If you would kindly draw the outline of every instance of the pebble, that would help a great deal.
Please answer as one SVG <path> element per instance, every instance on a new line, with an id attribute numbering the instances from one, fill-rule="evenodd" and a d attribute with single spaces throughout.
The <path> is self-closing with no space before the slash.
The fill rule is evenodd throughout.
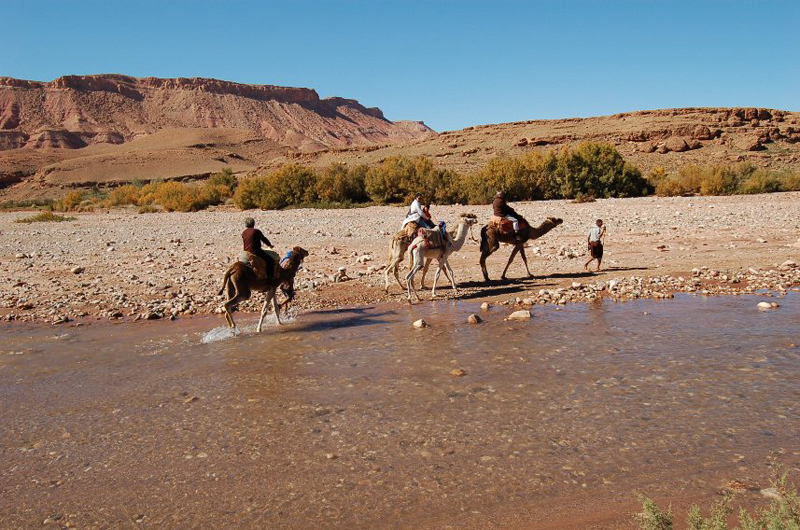
<path id="1" fill-rule="evenodd" d="M 482 321 L 481 317 L 476 314 L 472 314 L 468 316 L 467 322 L 470 324 L 478 324 L 482 322 Z"/>
<path id="2" fill-rule="evenodd" d="M 450 373 L 451 376 L 456 377 L 462 377 L 466 375 L 466 371 L 462 369 L 453 369 Z"/>
<path id="3" fill-rule="evenodd" d="M 481 310 L 484 311 L 488 311 L 490 308 L 491 307 L 489 303 L 487 302 L 483 302 L 480 307 Z"/>
<path id="4" fill-rule="evenodd" d="M 80 266 L 77 266 L 73 268 L 72 267 L 71 272 L 74 274 L 81 274 L 83 271 L 84 273 L 85 268 Z"/>
<path id="5" fill-rule="evenodd" d="M 506 319 L 507 320 L 526 321 L 531 319 L 531 312 L 528 310 L 518 310 L 510 314 Z"/>
<path id="6" fill-rule="evenodd" d="M 423 319 L 419 319 L 413 322 L 413 326 L 418 329 L 425 328 L 429 326 L 427 322 Z"/>

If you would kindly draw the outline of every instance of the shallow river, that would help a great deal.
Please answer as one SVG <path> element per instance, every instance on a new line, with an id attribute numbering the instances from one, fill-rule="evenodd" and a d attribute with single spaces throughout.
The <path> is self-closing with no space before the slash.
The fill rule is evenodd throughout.
<path id="1" fill-rule="evenodd" d="M 0 326 L 0 528 L 40 527 L 43 522 L 80 528 L 628 528 L 638 491 L 666 503 L 711 499 L 731 479 L 766 487 L 771 456 L 797 476 L 800 452 L 800 296 L 792 292 L 775 311 L 759 312 L 756 297 L 678 297 L 672 300 L 535 309 L 530 323 L 504 322 L 509 310 L 496 308 L 483 314 L 485 322 L 474 327 L 463 323 L 478 303 L 458 302 L 324 311 L 300 315 L 283 327 L 269 326 L 260 336 L 249 331 L 233 336 L 220 326 L 223 317 L 205 317 L 184 321 L 74 327 Z M 414 330 L 411 322 L 423 316 L 432 327 Z M 253 317 L 239 315 L 237 320 L 252 328 Z"/>

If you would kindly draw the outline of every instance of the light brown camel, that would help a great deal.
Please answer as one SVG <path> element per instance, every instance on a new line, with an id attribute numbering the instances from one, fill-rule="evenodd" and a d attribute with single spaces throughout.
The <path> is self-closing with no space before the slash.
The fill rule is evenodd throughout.
<path id="1" fill-rule="evenodd" d="M 308 252 L 299 246 L 294 246 L 286 268 L 276 266 L 277 276 L 272 279 L 259 279 L 251 267 L 239 261 L 235 263 L 226 271 L 222 287 L 219 292 L 221 296 L 227 287 L 228 299 L 224 304 L 226 319 L 231 329 L 236 327 L 232 314 L 232 309 L 240 303 L 249 299 L 253 291 L 266 292 L 266 297 L 261 310 L 257 331 L 261 332 L 264 319 L 269 307 L 269 302 L 273 302 L 276 318 L 279 326 L 281 323 L 279 314 L 280 310 L 275 291 L 284 284 L 289 284 L 288 292 L 290 297 L 292 296 L 294 278 L 304 258 L 308 256 Z"/>
<path id="2" fill-rule="evenodd" d="M 432 297 L 436 296 L 435 289 L 441 272 L 444 271 L 445 275 L 451 282 L 454 294 L 458 296 L 458 292 L 452 268 L 450 267 L 449 260 L 450 255 L 459 251 L 462 247 L 472 226 L 478 222 L 475 214 L 462 214 L 461 219 L 452 238 L 452 243 L 443 248 L 436 248 L 430 249 L 425 247 L 423 238 L 419 236 L 410 244 L 412 265 L 406 277 L 407 285 L 407 294 L 409 301 L 412 300 L 412 293 L 419 300 L 417 292 L 413 285 L 413 280 L 416 273 L 423 268 L 423 261 L 426 266 L 432 259 L 436 259 L 438 263 L 432 290 Z M 424 274 L 423 276 L 423 289 L 424 287 Z"/>
<path id="3" fill-rule="evenodd" d="M 385 290 L 388 294 L 390 283 L 390 275 L 393 275 L 401 289 L 406 290 L 401 281 L 399 275 L 399 266 L 404 260 L 405 254 L 412 239 L 400 236 L 405 233 L 405 228 L 393 236 L 391 246 L 391 253 L 387 267 L 384 272 L 385 282 Z M 425 279 L 433 257 L 426 257 L 422 271 L 421 284 L 422 290 L 426 289 L 425 284 Z M 475 224 L 477 217 L 473 214 L 461 214 L 461 220 L 455 229 L 458 234 L 459 227 L 463 224 L 467 226 L 465 219 L 472 218 L 468 225 Z"/>
<path id="4" fill-rule="evenodd" d="M 481 251 L 480 264 L 485 281 L 490 282 L 486 265 L 486 259 L 499 248 L 500 243 L 510 244 L 514 247 L 501 277 L 505 281 L 506 273 L 517 253 L 521 254 L 528 276 L 532 276 L 528 266 L 524 245 L 527 241 L 539 238 L 564 222 L 561 218 L 548 217 L 539 227 L 532 227 L 525 222 L 525 226 L 520 228 L 518 240 L 513 230 L 507 233 L 500 233 L 499 229 L 488 225 L 482 226 L 480 247 Z"/>

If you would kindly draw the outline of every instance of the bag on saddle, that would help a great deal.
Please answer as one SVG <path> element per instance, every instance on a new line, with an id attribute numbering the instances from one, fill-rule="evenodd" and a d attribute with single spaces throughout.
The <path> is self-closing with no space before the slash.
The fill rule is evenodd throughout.
<path id="1" fill-rule="evenodd" d="M 502 234 L 514 234 L 513 222 L 505 218 L 493 215 L 488 224 L 488 228 L 498 230 Z M 519 226 L 521 230 L 529 226 L 527 222 L 524 218 L 519 218 Z"/>
<path id="2" fill-rule="evenodd" d="M 267 279 L 266 268 L 266 261 L 261 257 L 246 251 L 243 251 L 240 261 L 250 266 L 254 271 L 259 279 Z M 276 278 L 279 273 L 279 266 L 280 257 L 275 251 L 267 249 L 263 251 L 272 259 L 273 271 L 272 278 Z"/>
<path id="3" fill-rule="evenodd" d="M 426 248 L 431 249 L 444 248 L 447 242 L 447 238 L 442 232 L 440 226 L 433 229 L 419 228 L 417 234 L 418 236 L 423 238 Z"/>

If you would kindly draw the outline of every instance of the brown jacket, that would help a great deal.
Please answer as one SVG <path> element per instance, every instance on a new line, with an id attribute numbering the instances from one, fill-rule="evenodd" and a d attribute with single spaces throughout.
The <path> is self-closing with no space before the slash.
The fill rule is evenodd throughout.
<path id="1" fill-rule="evenodd" d="M 504 217 L 510 215 L 516 217 L 520 217 L 517 213 L 513 208 L 508 205 L 504 198 L 495 197 L 492 204 L 493 208 L 493 212 L 495 216 L 500 217 Z"/>

